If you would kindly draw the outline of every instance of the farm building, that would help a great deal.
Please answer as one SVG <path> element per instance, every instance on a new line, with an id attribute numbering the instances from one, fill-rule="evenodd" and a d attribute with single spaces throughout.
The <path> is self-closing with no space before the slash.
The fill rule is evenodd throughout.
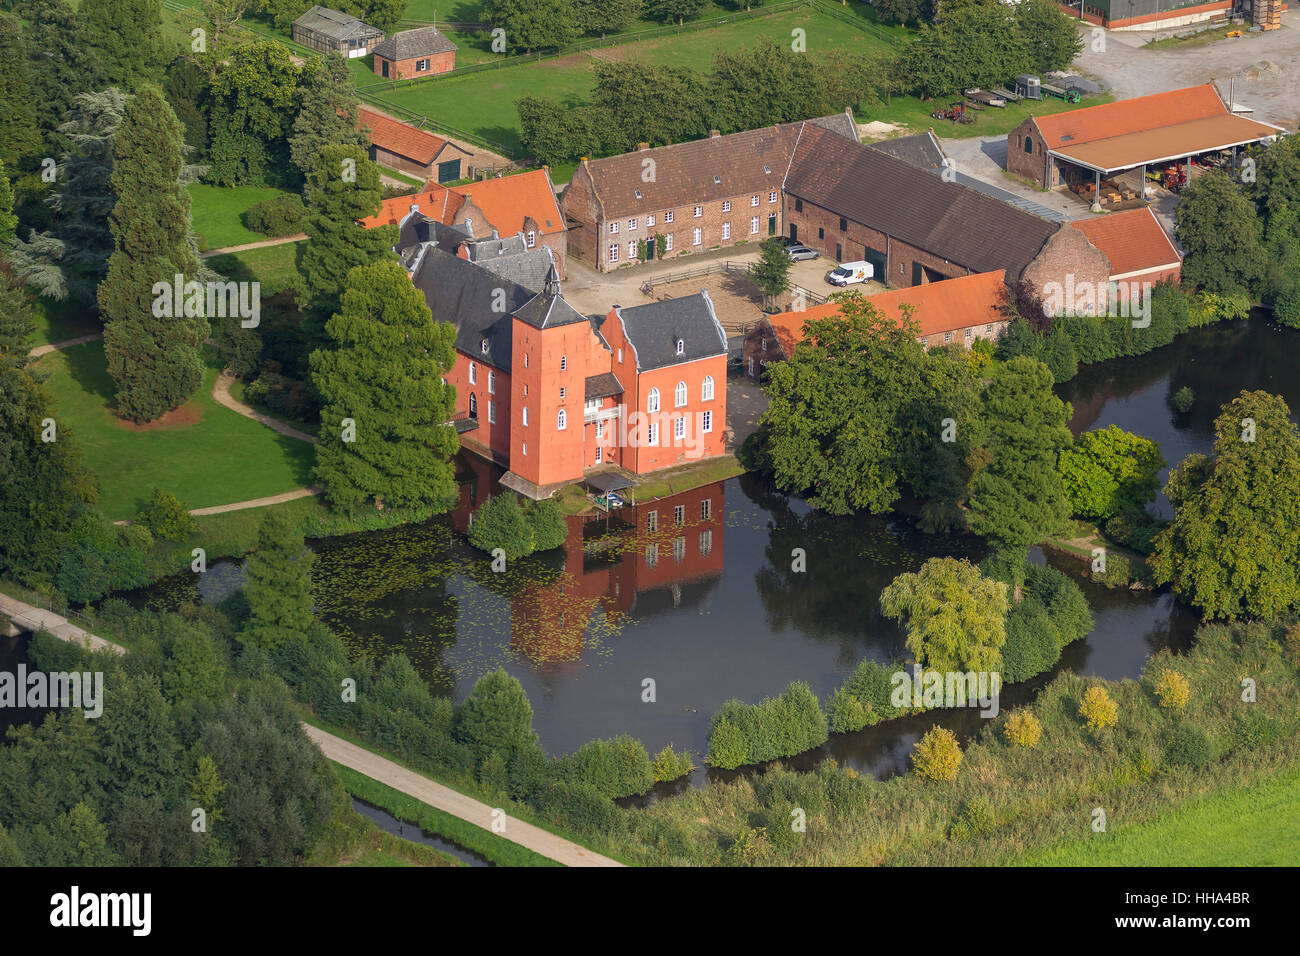
<path id="1" fill-rule="evenodd" d="M 356 17 L 315 4 L 292 23 L 291 36 L 293 41 L 322 53 L 337 52 L 348 58 L 357 58 L 367 55 L 385 36 L 384 32 L 363 22 Z"/>
<path id="2" fill-rule="evenodd" d="M 400 79 L 446 73 L 455 69 L 456 45 L 432 25 L 395 33 L 374 48 L 373 70 L 376 75 L 389 79 Z"/>
<path id="3" fill-rule="evenodd" d="M 370 158 L 380 165 L 442 183 L 453 182 L 473 175 L 475 153 L 446 139 L 363 106 L 359 111 L 359 127 L 369 128 L 371 141 Z"/>
<path id="4" fill-rule="evenodd" d="M 1083 0 L 1082 11 L 1079 3 L 1072 0 L 1058 0 L 1070 15 L 1113 30 L 1154 30 L 1196 25 L 1235 16 L 1266 29 L 1276 29 L 1280 24 L 1280 14 L 1288 8 L 1284 0 Z"/>

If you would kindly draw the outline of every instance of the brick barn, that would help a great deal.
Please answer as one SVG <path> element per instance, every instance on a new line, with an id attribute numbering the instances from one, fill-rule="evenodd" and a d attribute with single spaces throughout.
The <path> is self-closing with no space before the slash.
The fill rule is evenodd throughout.
<path id="1" fill-rule="evenodd" d="M 744 242 L 755 242 L 781 233 L 781 184 L 803 130 L 815 128 L 856 145 L 858 141 L 853 116 L 847 112 L 822 118 L 726 135 L 713 131 L 710 138 L 655 148 L 643 143 L 637 151 L 601 159 L 583 159 L 562 196 L 562 206 L 571 225 L 573 253 L 603 272 L 636 262 L 667 258 Z"/>
<path id="2" fill-rule="evenodd" d="M 1105 254 L 1110 264 L 1109 282 L 1154 283 L 1167 280 L 1177 282 L 1181 279 L 1182 255 L 1149 206 L 1071 222 L 1071 227 L 1084 234 L 1092 244 Z"/>
<path id="3" fill-rule="evenodd" d="M 920 326 L 918 338 L 926 348 L 957 343 L 969 348 L 977 338 L 996 342 L 1009 322 L 1003 311 L 1007 290 L 1002 271 L 990 271 L 867 296 L 869 302 L 894 321 L 900 321 L 906 309 L 910 308 L 910 318 Z M 808 309 L 763 316 L 745 336 L 743 348 L 743 371 L 749 377 L 758 381 L 769 364 L 788 358 L 804 336 L 804 322 L 837 314 L 842 306 L 832 301 Z"/>
<path id="4" fill-rule="evenodd" d="M 446 73 L 454 69 L 457 46 L 432 25 L 395 33 L 374 47 L 373 70 L 376 75 L 388 79 L 402 79 Z"/>
<path id="5" fill-rule="evenodd" d="M 362 106 L 359 111 L 358 128 L 368 128 L 371 143 L 370 158 L 379 165 L 441 183 L 453 182 L 473 175 L 474 152 L 435 134 L 399 121 L 368 107 Z"/>

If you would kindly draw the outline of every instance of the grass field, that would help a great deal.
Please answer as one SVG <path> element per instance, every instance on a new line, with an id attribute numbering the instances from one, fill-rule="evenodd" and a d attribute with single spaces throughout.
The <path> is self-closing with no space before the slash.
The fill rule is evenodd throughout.
<path id="1" fill-rule="evenodd" d="M 214 270 L 234 281 L 260 281 L 263 297 L 271 296 L 289 286 L 298 274 L 298 257 L 303 241 L 299 241 L 213 256 L 203 261 Z"/>
<path id="2" fill-rule="evenodd" d="M 1014 861 L 1019 865 L 1065 866 L 1292 866 L 1300 859 L 1300 766 L 1266 783 L 1224 790 L 1207 799 L 1181 807 L 1155 821 L 1125 829 L 1121 820 L 1111 820 L 1109 830 L 1037 857 Z"/>
<path id="3" fill-rule="evenodd" d="M 189 188 L 194 231 L 205 240 L 208 250 L 267 240 L 269 236 L 249 230 L 243 223 L 243 214 L 256 203 L 283 195 L 285 191 L 270 187 L 241 186 L 235 187 L 221 187 L 194 183 Z"/>
<path id="4" fill-rule="evenodd" d="M 87 334 L 101 331 L 102 326 L 96 317 L 90 313 L 66 303 L 55 302 L 44 298 L 38 298 L 33 301 L 33 310 L 35 321 L 34 333 L 30 343 L 32 347 L 64 341 Z"/>
<path id="5" fill-rule="evenodd" d="M 135 428 L 123 424 L 108 407 L 115 389 L 107 371 L 102 342 L 94 342 L 41 357 L 36 370 L 49 376 L 47 386 L 54 396 L 57 422 L 74 433 L 88 467 L 100 477 L 102 511 L 113 519 L 134 517 L 155 485 L 174 493 L 191 508 L 219 505 L 277 494 L 308 484 L 314 455 L 311 445 L 279 434 L 214 402 L 210 393 L 217 369 L 208 367 L 198 394 L 176 412 L 178 425 Z"/>

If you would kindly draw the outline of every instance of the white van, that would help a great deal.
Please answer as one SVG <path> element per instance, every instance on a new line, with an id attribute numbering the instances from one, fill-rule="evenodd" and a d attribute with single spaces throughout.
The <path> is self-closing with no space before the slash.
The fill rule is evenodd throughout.
<path id="1" fill-rule="evenodd" d="M 871 263 L 866 261 L 856 261 L 841 264 L 827 275 L 827 282 L 837 286 L 844 286 L 868 281 L 873 278 L 873 267 Z"/>

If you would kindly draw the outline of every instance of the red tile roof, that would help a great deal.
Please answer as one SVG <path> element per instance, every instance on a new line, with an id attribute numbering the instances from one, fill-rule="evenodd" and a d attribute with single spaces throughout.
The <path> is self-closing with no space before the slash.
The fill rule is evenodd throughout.
<path id="1" fill-rule="evenodd" d="M 502 236 L 511 236 L 534 228 L 543 236 L 563 232 L 565 228 L 548 171 L 541 169 L 504 177 L 488 179 L 460 186 L 446 187 L 430 183 L 422 192 L 384 200 L 377 215 L 360 221 L 366 228 L 399 223 L 409 213 L 411 205 L 418 205 L 419 212 L 446 225 L 455 225 L 458 212 L 467 201 L 471 201 L 481 209 L 489 225 Z M 525 229 L 526 219 L 530 219 L 536 224 Z"/>
<path id="2" fill-rule="evenodd" d="M 1069 147 L 1092 141 L 1154 130 L 1195 120 L 1227 115 L 1231 115 L 1211 83 L 1049 115 L 1033 117 L 1049 150 Z"/>
<path id="3" fill-rule="evenodd" d="M 1111 277 L 1126 276 L 1154 269 L 1178 265 L 1182 261 L 1177 249 L 1149 206 L 1073 221 L 1070 225 L 1084 234 L 1090 242 L 1104 253 L 1110 261 Z"/>
<path id="4" fill-rule="evenodd" d="M 1004 271 L 990 271 L 870 295 L 867 300 L 896 322 L 901 319 L 903 305 L 913 306 L 912 319 L 919 324 L 921 338 L 999 322 L 1006 318 L 1000 310 L 1005 294 Z M 781 313 L 767 317 L 788 356 L 803 336 L 803 325 L 808 320 L 825 318 L 840 312 L 840 304 L 832 301 L 802 311 Z"/>
<path id="5" fill-rule="evenodd" d="M 362 105 L 359 111 L 358 127 L 367 126 L 371 128 L 371 141 L 374 146 L 407 158 L 423 165 L 428 165 L 448 144 L 447 140 L 436 135 L 399 121 Z"/>

